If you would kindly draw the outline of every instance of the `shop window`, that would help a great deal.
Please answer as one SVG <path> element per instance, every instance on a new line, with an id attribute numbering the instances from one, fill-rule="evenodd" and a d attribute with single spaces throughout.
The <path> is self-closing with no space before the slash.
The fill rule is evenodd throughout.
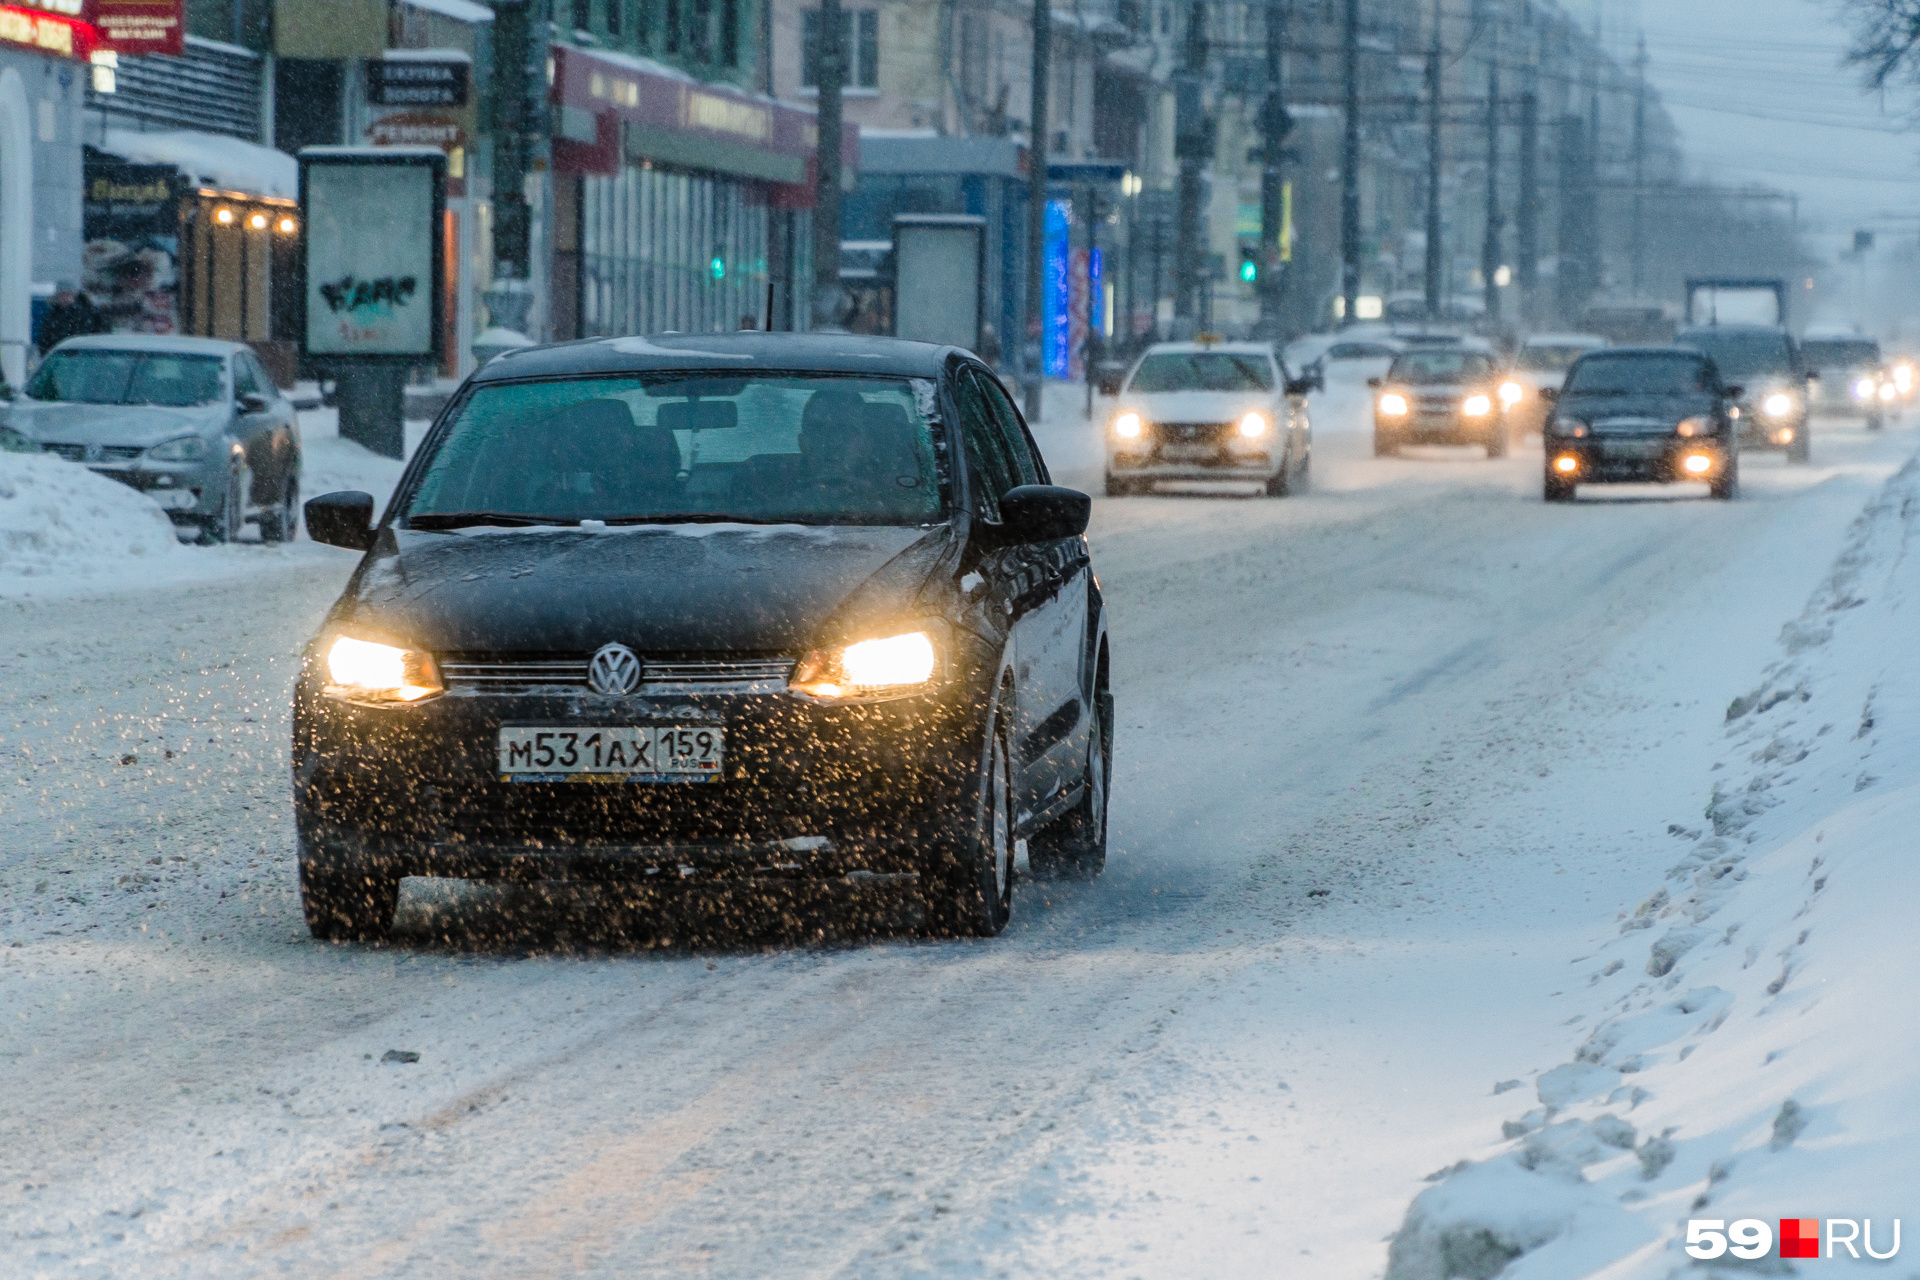
<path id="1" fill-rule="evenodd" d="M 620 35 L 622 30 L 622 11 L 624 0 L 605 0 L 605 33 L 609 36 L 616 37 Z"/>
<path id="2" fill-rule="evenodd" d="M 847 60 L 845 88 L 870 90 L 878 88 L 878 11 L 873 9 L 849 10 L 841 11 L 841 35 L 844 55 Z M 802 46 L 802 87 L 818 87 L 819 35 L 819 10 L 808 10 L 803 13 Z"/>

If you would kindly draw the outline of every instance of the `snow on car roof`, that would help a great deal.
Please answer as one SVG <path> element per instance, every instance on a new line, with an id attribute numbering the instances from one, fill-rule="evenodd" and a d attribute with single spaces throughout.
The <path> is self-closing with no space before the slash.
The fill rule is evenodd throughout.
<path id="1" fill-rule="evenodd" d="M 1217 352 L 1271 356 L 1274 352 L 1270 343 L 1241 341 L 1201 342 L 1194 341 L 1157 343 L 1150 347 L 1145 354 L 1150 355 L 1166 353 L 1187 354 L 1206 352 Z"/>
<path id="2" fill-rule="evenodd" d="M 219 339 L 177 335 L 103 334 L 73 337 L 61 343 L 61 349 L 70 350 L 82 348 L 93 349 L 147 351 L 225 356 L 247 348 L 245 344 Z"/>
<path id="3" fill-rule="evenodd" d="M 868 373 L 880 376 L 937 378 L 957 348 L 893 338 L 841 333 L 746 332 L 682 333 L 587 339 L 563 343 L 510 349 L 474 373 L 474 382 L 506 381 L 529 377 L 687 369 L 725 370 L 747 374 L 779 374 L 799 372 Z"/>
<path id="4" fill-rule="evenodd" d="M 1596 347 L 1604 347 L 1609 345 L 1609 340 L 1603 336 L 1586 333 L 1541 333 L 1528 336 L 1523 342 L 1523 346 L 1569 346 L 1580 345 Z"/>

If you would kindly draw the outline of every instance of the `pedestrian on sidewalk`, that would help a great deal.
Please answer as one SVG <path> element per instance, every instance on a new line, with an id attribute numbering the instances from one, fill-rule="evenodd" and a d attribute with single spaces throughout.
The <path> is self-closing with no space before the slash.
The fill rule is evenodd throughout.
<path id="1" fill-rule="evenodd" d="M 57 285 L 53 301 L 42 320 L 37 344 L 42 357 L 66 338 L 111 332 L 110 324 L 104 312 L 97 308 L 72 280 L 60 280 Z"/>

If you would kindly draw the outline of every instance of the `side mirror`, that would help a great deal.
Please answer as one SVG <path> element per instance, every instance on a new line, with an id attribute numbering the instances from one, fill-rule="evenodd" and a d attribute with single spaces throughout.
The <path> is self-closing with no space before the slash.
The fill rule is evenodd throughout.
<path id="1" fill-rule="evenodd" d="M 310 537 L 315 541 L 356 551 L 365 551 L 374 544 L 374 499 L 370 494 L 359 491 L 340 491 L 317 496 L 304 504 L 305 520 Z"/>
<path id="2" fill-rule="evenodd" d="M 1380 389 L 1384 384 L 1384 379 L 1380 377 L 1369 377 L 1366 381 L 1367 386 L 1374 389 Z"/>
<path id="3" fill-rule="evenodd" d="M 1552 386 L 1546 386 L 1539 389 L 1538 394 L 1543 401 L 1550 404 L 1557 402 L 1560 395 L 1560 389 Z"/>
<path id="4" fill-rule="evenodd" d="M 269 407 L 270 402 L 266 397 L 256 393 L 242 393 L 237 398 L 237 403 L 244 414 L 255 414 L 263 412 Z"/>
<path id="5" fill-rule="evenodd" d="M 1076 537 L 1086 532 L 1091 512 L 1091 499 L 1087 494 L 1063 487 L 1048 485 L 1023 485 L 1010 490 L 1000 498 L 1002 523 L 998 532 L 999 540 L 1009 543 L 1036 543 Z"/>
<path id="6" fill-rule="evenodd" d="M 1723 395 L 1730 400 L 1738 400 L 1743 398 L 1746 392 L 1746 387 L 1738 385 L 1728 385 L 1723 387 Z"/>
<path id="7" fill-rule="evenodd" d="M 1818 382 L 1821 378 L 1821 373 L 1817 370 L 1808 370 L 1805 374 L 1805 380 L 1810 383 Z"/>

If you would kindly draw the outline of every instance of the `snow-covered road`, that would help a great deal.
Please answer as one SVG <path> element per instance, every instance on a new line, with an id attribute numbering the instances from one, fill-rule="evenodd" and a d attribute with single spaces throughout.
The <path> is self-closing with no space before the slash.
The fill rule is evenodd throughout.
<path id="1" fill-rule="evenodd" d="M 1109 873 L 1093 886 L 1021 883 L 1009 932 L 988 943 L 927 942 L 885 927 L 892 903 L 857 903 L 878 927 L 818 941 L 833 911 L 802 903 L 795 928 L 737 901 L 650 902 L 409 883 L 393 945 L 331 948 L 308 940 L 297 905 L 286 770 L 287 700 L 297 651 L 352 563 L 322 550 L 280 572 L 165 594 L 0 603 L 0 1274 L 57 1276 L 718 1275 L 1370 1276 L 1382 1272 L 1390 1234 L 1427 1174 L 1492 1136 L 1511 1109 L 1490 1087 L 1535 1053 L 1542 1068 L 1564 1057 L 1568 960 L 1673 860 L 1669 823 L 1696 823 L 1728 700 L 1748 690 L 1867 499 L 1914 448 L 1911 434 L 1828 425 L 1810 470 L 1749 455 L 1740 503 L 1710 503 L 1686 489 L 1611 490 L 1566 508 L 1540 502 L 1538 448 L 1498 463 L 1458 450 L 1376 462 L 1338 416 L 1324 411 L 1312 494 L 1282 501 L 1202 494 L 1096 502 L 1094 555 L 1111 603 L 1119 727 Z M 1092 484 L 1098 437 L 1063 414 L 1037 434 L 1063 480 Z"/>

